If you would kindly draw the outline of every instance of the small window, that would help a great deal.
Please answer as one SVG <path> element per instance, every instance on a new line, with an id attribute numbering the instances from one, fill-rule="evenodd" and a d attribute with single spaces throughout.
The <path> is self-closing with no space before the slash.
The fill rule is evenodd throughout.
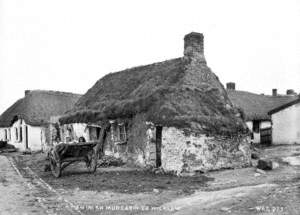
<path id="1" fill-rule="evenodd" d="M 111 126 L 111 138 L 113 142 L 120 143 L 125 143 L 127 140 L 127 132 L 126 127 L 124 123 L 120 123 L 118 124 L 112 123 Z"/>
<path id="2" fill-rule="evenodd" d="M 120 124 L 119 126 L 118 124 L 119 133 L 118 131 L 119 135 L 119 139 L 121 142 L 125 142 L 127 139 L 126 131 L 125 124 Z"/>

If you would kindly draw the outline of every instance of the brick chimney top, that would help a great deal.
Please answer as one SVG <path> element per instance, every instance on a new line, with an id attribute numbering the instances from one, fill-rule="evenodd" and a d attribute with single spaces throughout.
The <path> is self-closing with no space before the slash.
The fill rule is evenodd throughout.
<path id="1" fill-rule="evenodd" d="M 292 89 L 288 89 L 286 92 L 286 95 L 297 95 L 297 93 L 294 93 L 296 92 Z"/>
<path id="2" fill-rule="evenodd" d="M 275 89 L 272 89 L 272 96 L 277 96 L 277 89 L 273 88 Z"/>
<path id="3" fill-rule="evenodd" d="M 206 62 L 204 55 L 204 37 L 202 33 L 192 32 L 184 36 L 184 57 L 196 59 L 201 61 Z"/>
<path id="4" fill-rule="evenodd" d="M 29 90 L 25 90 L 25 96 L 26 96 L 32 91 Z"/>
<path id="5" fill-rule="evenodd" d="M 233 82 L 228 82 L 226 85 L 227 90 L 235 90 L 235 83 Z"/>

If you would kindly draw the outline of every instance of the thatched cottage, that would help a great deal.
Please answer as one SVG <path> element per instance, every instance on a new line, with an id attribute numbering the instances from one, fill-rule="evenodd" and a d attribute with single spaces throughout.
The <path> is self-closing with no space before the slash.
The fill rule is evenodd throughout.
<path id="1" fill-rule="evenodd" d="M 272 136 L 273 144 L 300 144 L 300 96 L 299 96 L 294 100 L 290 102 L 284 104 L 269 111 L 269 115 L 271 116 L 272 124 Z"/>
<path id="2" fill-rule="evenodd" d="M 225 89 L 217 77 L 207 65 L 204 55 L 203 34 L 193 32 L 184 37 L 184 56 L 182 57 L 148 65 L 137 67 L 106 75 L 102 78 L 77 101 L 73 109 L 59 119 L 61 126 L 67 129 L 61 129 L 69 136 L 78 137 L 77 132 L 82 134 L 86 132 L 85 137 L 89 140 L 99 137 L 101 129 L 106 129 L 109 124 L 105 137 L 105 143 L 102 149 L 104 153 L 120 157 L 126 162 L 141 166 L 160 167 L 167 171 L 181 172 L 186 171 L 204 171 L 225 168 L 247 166 L 250 162 L 250 155 L 247 129 L 239 113 L 233 106 Z"/>
<path id="3" fill-rule="evenodd" d="M 79 99 L 80 95 L 69 93 L 52 91 L 36 90 L 31 91 L 27 90 L 25 92 L 25 96 L 17 101 L 4 112 L 0 117 L 0 140 L 6 140 L 17 148 L 21 150 L 29 149 L 34 150 L 40 150 L 44 148 L 50 140 L 48 125 L 49 125 L 50 116 L 61 114 L 72 108 L 76 101 Z"/>
<path id="4" fill-rule="evenodd" d="M 277 89 L 272 89 L 272 95 L 257 94 L 245 91 L 236 90 L 235 83 L 231 82 L 227 84 L 227 92 L 230 99 L 235 107 L 242 110 L 244 118 L 249 129 L 252 133 L 252 143 L 266 143 L 270 144 L 272 140 L 271 135 L 271 130 L 272 124 L 270 115 L 268 115 L 268 111 L 291 101 L 295 100 L 296 97 L 292 90 L 287 90 L 287 95 L 280 95 L 277 93 Z M 270 138 L 264 139 L 262 135 L 265 135 L 266 132 L 268 132 Z"/>

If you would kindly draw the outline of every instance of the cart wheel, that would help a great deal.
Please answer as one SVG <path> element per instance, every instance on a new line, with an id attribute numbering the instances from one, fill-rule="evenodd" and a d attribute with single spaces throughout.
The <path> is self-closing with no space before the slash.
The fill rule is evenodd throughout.
<path id="1" fill-rule="evenodd" d="M 61 175 L 61 165 L 58 161 L 58 164 L 54 159 L 50 158 L 50 165 L 52 174 L 57 178 L 59 178 Z"/>
<path id="2" fill-rule="evenodd" d="M 86 165 L 88 169 L 91 173 L 94 173 L 96 171 L 97 165 L 97 157 L 95 152 L 93 152 L 90 157 L 86 163 Z"/>

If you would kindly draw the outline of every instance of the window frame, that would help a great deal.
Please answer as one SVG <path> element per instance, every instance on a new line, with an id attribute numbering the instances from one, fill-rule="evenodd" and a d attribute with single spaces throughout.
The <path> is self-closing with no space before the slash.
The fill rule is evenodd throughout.
<path id="1" fill-rule="evenodd" d="M 126 124 L 125 123 L 121 123 L 111 122 L 111 138 L 112 142 L 113 142 L 117 145 L 123 144 L 127 143 L 128 137 L 127 132 L 128 132 L 126 128 Z"/>

